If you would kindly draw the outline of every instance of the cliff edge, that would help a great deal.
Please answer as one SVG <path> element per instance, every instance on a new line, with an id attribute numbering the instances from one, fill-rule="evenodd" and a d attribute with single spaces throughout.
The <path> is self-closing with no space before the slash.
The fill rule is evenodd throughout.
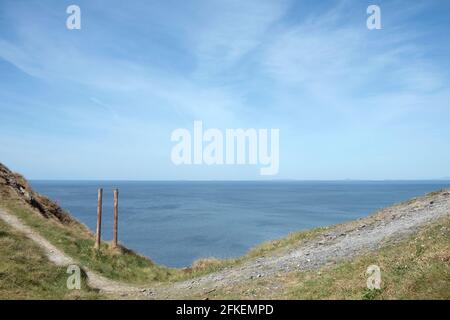
<path id="1" fill-rule="evenodd" d="M 57 204 L 48 198 L 34 191 L 25 178 L 19 174 L 13 172 L 0 162 L 0 197 L 7 199 L 17 199 L 25 202 L 35 209 L 44 217 L 50 219 L 54 219 L 64 224 L 74 222 L 74 219 Z"/>

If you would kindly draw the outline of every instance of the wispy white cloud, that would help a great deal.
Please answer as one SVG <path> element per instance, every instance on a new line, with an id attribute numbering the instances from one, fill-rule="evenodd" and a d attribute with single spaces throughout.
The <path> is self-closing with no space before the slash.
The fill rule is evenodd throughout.
<path id="1" fill-rule="evenodd" d="M 282 0 L 278 1 L 262 0 L 254 0 L 244 1 L 233 0 L 229 1 L 205 1 L 201 7 L 201 18 L 190 31 L 189 35 L 192 42 L 192 50 L 197 59 L 197 67 L 196 72 L 200 75 L 217 75 L 217 73 L 233 66 L 240 61 L 247 54 L 262 44 L 266 36 L 274 25 L 281 19 L 288 9 L 290 1 Z"/>
<path id="2" fill-rule="evenodd" d="M 170 107 L 178 114 L 190 118 L 219 119 L 230 122 L 237 118 L 232 114 L 243 106 L 239 93 L 234 92 L 219 82 L 197 81 L 200 74 L 217 74 L 218 70 L 225 70 L 234 64 L 261 41 L 265 31 L 281 14 L 285 6 L 281 3 L 250 1 L 241 7 L 237 1 L 210 3 L 205 6 L 199 6 L 201 20 L 193 22 L 192 28 L 186 35 L 190 40 L 189 53 L 197 63 L 192 75 L 173 70 L 169 73 L 157 65 L 148 64 L 131 59 L 114 57 L 108 51 L 93 51 L 87 44 L 80 45 L 80 39 L 75 39 L 63 29 L 51 30 L 52 23 L 48 21 L 38 24 L 19 18 L 15 22 L 15 31 L 18 36 L 14 41 L 0 38 L 0 57 L 31 76 L 53 82 L 81 85 L 108 95 L 131 95 L 134 101 L 140 99 L 142 105 L 146 100 L 150 105 L 155 98 L 164 105 L 148 107 L 153 109 Z M 123 14 L 121 20 L 133 18 Z"/>
<path id="3" fill-rule="evenodd" d="M 308 20 L 286 28 L 265 45 L 261 64 L 263 72 L 280 84 L 287 90 L 299 92 L 298 97 L 341 112 L 357 123 L 366 120 L 371 112 L 370 105 L 378 111 L 373 114 L 383 122 L 387 115 L 401 115 L 407 113 L 412 100 L 419 101 L 429 99 L 429 94 L 441 90 L 448 90 L 448 79 L 445 79 L 438 65 L 428 58 L 428 51 L 437 50 L 413 42 L 410 34 L 401 32 L 393 34 L 386 30 L 375 31 L 379 34 L 370 33 L 363 25 L 355 25 L 354 21 L 345 19 L 348 3 Z M 376 106 L 370 102 L 377 101 Z"/>
<path id="4" fill-rule="evenodd" d="M 6 2 L 0 21 L 8 21 L 8 31 L 0 30 L 0 58 L 40 83 L 48 91 L 40 96 L 31 88 L 27 102 L 17 96 L 14 101 L 22 107 L 0 105 L 10 119 L 17 115 L 10 111 L 16 108 L 29 118 L 35 117 L 42 110 L 42 120 L 56 108 L 65 113 L 61 121 L 70 122 L 71 130 L 102 133 L 102 148 L 107 149 L 118 139 L 125 144 L 133 140 L 133 146 L 127 146 L 127 155 L 131 160 L 137 154 L 161 161 L 170 145 L 168 132 L 181 125 L 190 125 L 195 118 L 203 121 L 207 127 L 258 127 L 261 123 L 270 127 L 282 127 L 284 163 L 289 169 L 281 169 L 294 177 L 299 172 L 298 163 L 305 153 L 329 158 L 340 157 L 322 150 L 338 151 L 341 145 L 352 150 L 364 144 L 363 137 L 373 139 L 380 149 L 384 147 L 381 135 L 416 128 L 429 130 L 436 122 L 443 131 L 437 111 L 448 116 L 449 74 L 443 67 L 441 58 L 434 59 L 441 45 L 436 41 L 423 41 L 432 35 L 433 30 L 419 28 L 413 19 L 426 8 L 425 2 L 404 9 L 402 1 L 383 5 L 384 29 L 370 32 L 365 27 L 365 7 L 350 1 L 333 1 L 310 7 L 298 2 L 286 0 L 210 1 L 135 1 L 132 6 L 124 2 L 80 1 L 84 18 L 81 32 L 70 32 L 64 28 L 64 7 L 55 8 L 39 2 Z M 95 144 L 73 135 L 73 147 L 87 152 L 95 149 Z M 321 161 L 310 161 L 301 172 L 321 172 L 314 166 Z M 12 101 L 15 94 L 3 89 L 0 94 Z"/>

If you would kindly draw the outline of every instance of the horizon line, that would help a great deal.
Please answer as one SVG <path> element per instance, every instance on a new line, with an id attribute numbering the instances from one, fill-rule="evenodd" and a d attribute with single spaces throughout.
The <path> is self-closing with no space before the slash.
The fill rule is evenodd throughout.
<path id="1" fill-rule="evenodd" d="M 450 177 L 446 178 L 428 178 L 424 179 L 419 178 L 411 179 L 45 179 L 37 178 L 39 179 L 31 178 L 27 180 L 32 181 L 46 181 L 50 182 L 52 181 L 56 182 L 73 181 L 88 182 L 93 181 L 128 182 L 399 182 L 406 181 L 404 182 L 413 181 L 437 181 L 450 182 Z"/>

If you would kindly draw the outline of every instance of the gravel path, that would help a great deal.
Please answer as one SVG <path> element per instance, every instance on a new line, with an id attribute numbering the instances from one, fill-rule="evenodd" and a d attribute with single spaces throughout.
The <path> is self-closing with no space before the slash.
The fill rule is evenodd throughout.
<path id="1" fill-rule="evenodd" d="M 206 294 L 220 288 L 230 287 L 236 284 L 272 276 L 279 273 L 317 269 L 331 262 L 336 262 L 348 259 L 378 249 L 386 240 L 399 240 L 409 235 L 424 225 L 450 214 L 450 189 L 422 197 L 381 210 L 371 216 L 335 226 L 330 227 L 317 237 L 302 243 L 297 247 L 280 253 L 252 260 L 240 266 L 227 269 L 192 280 L 178 283 L 165 287 L 149 289 L 145 292 L 151 297 L 160 298 L 173 298 L 187 296 L 194 294 Z"/>
<path id="2" fill-rule="evenodd" d="M 84 268 L 89 278 L 89 285 L 104 292 L 135 298 L 166 299 L 187 297 L 206 294 L 220 288 L 224 288 L 243 283 L 259 278 L 266 278 L 276 274 L 294 271 L 308 270 L 320 268 L 328 263 L 341 261 L 378 249 L 386 240 L 399 240 L 409 235 L 422 226 L 450 214 L 450 190 L 445 190 L 389 207 L 367 217 L 328 228 L 316 237 L 302 242 L 296 247 L 252 260 L 237 266 L 191 280 L 176 283 L 168 285 L 161 285 L 150 288 L 138 288 L 110 280 Z M 12 215 L 0 210 L 0 218 L 18 230 L 37 243 L 44 250 L 51 261 L 58 265 L 77 264 L 74 261 Z"/>

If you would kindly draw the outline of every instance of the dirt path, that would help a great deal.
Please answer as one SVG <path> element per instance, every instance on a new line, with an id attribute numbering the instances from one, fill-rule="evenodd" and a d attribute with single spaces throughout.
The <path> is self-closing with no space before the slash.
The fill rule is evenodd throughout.
<path id="1" fill-rule="evenodd" d="M 58 266 L 78 265 L 86 272 L 88 279 L 88 284 L 90 287 L 98 289 L 105 293 L 114 294 L 130 294 L 140 292 L 138 288 L 117 282 L 104 277 L 82 266 L 63 252 L 57 248 L 31 228 L 27 226 L 17 217 L 8 213 L 0 208 L 0 218 L 13 228 L 17 230 L 36 243 L 40 247 L 41 247 L 49 260 Z"/>
<path id="2" fill-rule="evenodd" d="M 450 191 L 442 191 L 427 196 L 414 199 L 379 211 L 371 216 L 328 228 L 317 237 L 303 242 L 296 247 L 252 260 L 235 267 L 230 268 L 194 279 L 167 285 L 161 285 L 145 289 L 115 282 L 83 268 L 87 272 L 90 285 L 103 291 L 109 293 L 137 298 L 166 299 L 188 297 L 195 295 L 203 295 L 220 288 L 224 288 L 261 278 L 269 278 L 275 274 L 294 271 L 317 269 L 331 262 L 337 262 L 378 249 L 386 240 L 397 240 L 409 235 L 424 225 L 450 214 Z M 27 236 L 43 248 L 51 261 L 59 265 L 75 264 L 73 260 L 48 242 L 14 216 L 0 210 L 0 218 Z"/>

